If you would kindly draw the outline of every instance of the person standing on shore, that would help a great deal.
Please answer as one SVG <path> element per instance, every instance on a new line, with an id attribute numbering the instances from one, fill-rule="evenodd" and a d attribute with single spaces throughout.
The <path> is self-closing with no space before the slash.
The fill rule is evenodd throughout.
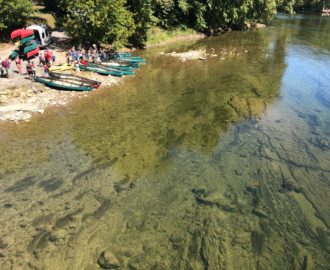
<path id="1" fill-rule="evenodd" d="M 43 65 L 44 77 L 49 77 L 49 67 L 46 63 Z"/>
<path id="2" fill-rule="evenodd" d="M 54 53 L 52 51 L 51 53 L 52 61 L 52 65 L 55 65 L 56 57 Z"/>
<path id="3" fill-rule="evenodd" d="M 48 66 L 51 66 L 52 56 L 51 50 L 50 52 L 47 48 L 44 52 L 45 61 Z"/>
<path id="4" fill-rule="evenodd" d="M 42 65 L 44 65 L 46 61 L 44 55 L 44 53 L 40 53 L 39 58 L 39 66 L 42 67 L 44 66 Z"/>
<path id="5" fill-rule="evenodd" d="M 8 58 L 4 60 L 4 62 L 3 60 L 1 64 L 4 69 L 6 72 L 6 77 L 9 78 L 10 78 L 10 64 L 11 64 Z"/>
<path id="6" fill-rule="evenodd" d="M 32 76 L 36 76 L 36 67 L 34 63 L 34 61 L 31 62 Z"/>
<path id="7" fill-rule="evenodd" d="M 22 63 L 22 60 L 18 57 L 15 61 L 16 65 L 19 75 L 22 75 L 22 65 L 21 67 Z"/>
<path id="8" fill-rule="evenodd" d="M 26 70 L 29 76 L 30 79 L 33 72 L 32 71 L 32 67 L 30 61 L 28 61 L 26 66 Z"/>
<path id="9" fill-rule="evenodd" d="M 80 59 L 77 59 L 75 62 L 75 68 L 77 73 L 80 73 Z"/>

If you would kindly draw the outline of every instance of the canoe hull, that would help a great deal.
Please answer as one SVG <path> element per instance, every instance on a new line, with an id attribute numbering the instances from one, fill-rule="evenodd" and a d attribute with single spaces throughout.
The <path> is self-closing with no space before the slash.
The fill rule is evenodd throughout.
<path id="1" fill-rule="evenodd" d="M 105 69 L 93 67 L 82 65 L 80 65 L 80 69 L 83 70 L 87 71 L 91 71 L 95 73 L 97 73 L 101 75 L 109 75 L 118 77 L 122 77 L 123 75 L 123 73 L 118 71 L 110 71 Z"/>
<path id="2" fill-rule="evenodd" d="M 21 40 L 21 45 L 23 45 L 30 41 L 34 39 L 36 37 L 33 35 L 28 37 L 27 37 Z"/>
<path id="3" fill-rule="evenodd" d="M 9 59 L 13 61 L 18 57 L 19 53 L 19 51 L 17 50 L 15 50 L 10 54 Z"/>
<path id="4" fill-rule="evenodd" d="M 23 30 L 20 35 L 21 39 L 23 39 L 30 36 L 34 35 L 34 34 L 33 30 Z"/>
<path id="5" fill-rule="evenodd" d="M 52 88 L 60 90 L 73 91 L 92 91 L 94 87 L 90 86 L 82 86 L 70 84 L 68 84 L 63 81 L 59 80 L 55 80 L 52 78 L 47 78 L 34 76 L 33 79 L 37 82 L 42 83 L 47 86 Z"/>
<path id="6" fill-rule="evenodd" d="M 112 67 L 107 65 L 101 64 L 99 64 L 88 62 L 88 66 L 94 68 L 104 69 L 104 70 L 112 72 L 116 74 L 127 75 L 135 75 L 135 71 L 134 73 L 131 69 L 122 69 L 119 67 Z M 114 76 L 116 76 L 115 74 Z"/>
<path id="7" fill-rule="evenodd" d="M 11 36 L 11 40 L 13 40 L 21 36 L 21 33 L 25 30 L 23 29 L 18 29 L 13 31 L 12 30 Z"/>
<path id="8" fill-rule="evenodd" d="M 37 48 L 27 53 L 26 55 L 28 59 L 38 55 L 38 54 L 40 50 L 40 48 L 39 47 L 35 47 Z"/>
<path id="9" fill-rule="evenodd" d="M 65 64 L 63 65 L 57 66 L 53 66 L 50 68 L 48 69 L 51 71 L 64 71 L 72 69 L 74 69 L 74 65 L 71 65 Z"/>
<path id="10" fill-rule="evenodd" d="M 90 79 L 80 76 L 69 74 L 53 72 L 50 72 L 50 76 L 54 78 L 63 79 L 61 80 L 69 81 L 86 85 L 90 86 L 94 88 L 98 88 L 101 84 L 101 82 L 94 80 Z"/>

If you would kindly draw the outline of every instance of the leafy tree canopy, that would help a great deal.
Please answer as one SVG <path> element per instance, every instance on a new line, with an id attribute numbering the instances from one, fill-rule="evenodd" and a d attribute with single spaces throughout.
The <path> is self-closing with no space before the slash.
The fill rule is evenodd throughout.
<path id="1" fill-rule="evenodd" d="M 8 32 L 18 27 L 20 27 L 24 26 L 25 21 L 28 16 L 33 12 L 33 5 L 31 1 L 32 0 L 0 0 L 0 30 L 4 32 Z"/>
<path id="2" fill-rule="evenodd" d="M 134 22 L 132 13 L 125 8 L 126 0 L 69 0 L 66 4 L 67 14 L 65 26 L 66 29 L 74 38 L 82 43 L 97 43 L 95 42 L 111 43 L 118 47 L 127 44 L 128 38 L 134 34 L 136 28 Z"/>
<path id="3" fill-rule="evenodd" d="M 143 47 L 147 39 L 147 30 L 152 26 L 157 26 L 166 29 L 177 28 L 192 28 L 198 31 L 209 33 L 213 33 L 225 28 L 244 29 L 246 22 L 259 22 L 268 23 L 277 10 L 291 14 L 304 10 L 314 11 L 321 10 L 326 0 L 39 0 L 51 11 L 56 13 L 59 18 L 64 21 L 64 27 L 67 32 L 78 41 L 82 43 L 111 43 L 116 46 L 131 45 L 139 47 Z M 0 0 L 0 30 L 11 30 L 15 27 L 23 25 L 25 19 L 32 13 L 32 0 Z"/>

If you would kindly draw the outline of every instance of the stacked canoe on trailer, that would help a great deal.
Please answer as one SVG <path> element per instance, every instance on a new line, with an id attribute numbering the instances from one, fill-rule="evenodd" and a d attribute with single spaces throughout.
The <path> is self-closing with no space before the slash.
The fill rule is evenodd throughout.
<path id="1" fill-rule="evenodd" d="M 34 31 L 29 29 L 18 29 L 16 30 L 15 30 L 11 33 L 11 37 L 12 41 L 19 40 L 19 47 L 11 53 L 9 57 L 11 60 L 15 60 L 18 57 L 22 59 L 28 60 L 37 57 L 39 53 L 40 49 L 35 40 Z"/>

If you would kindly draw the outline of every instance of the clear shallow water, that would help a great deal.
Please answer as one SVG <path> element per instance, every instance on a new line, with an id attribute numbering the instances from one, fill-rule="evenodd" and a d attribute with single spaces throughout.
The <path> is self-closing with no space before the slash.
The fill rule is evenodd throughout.
<path id="1" fill-rule="evenodd" d="M 279 16 L 269 28 L 243 33 L 231 33 L 217 38 L 145 51 L 148 63 L 135 77 L 116 87 L 96 93 L 65 108 L 56 108 L 41 116 L 36 116 L 30 123 L 17 125 L 5 124 L 0 125 L 0 147 L 2 155 L 0 162 L 1 195 L 0 200 L 0 269 L 98 269 L 97 260 L 103 250 L 110 250 L 117 256 L 123 269 L 329 269 L 330 208 L 330 138 L 330 41 L 329 36 L 330 18 L 310 17 L 287 18 Z M 180 62 L 173 58 L 161 56 L 159 52 L 184 51 L 203 48 L 218 55 L 203 61 Z"/>

